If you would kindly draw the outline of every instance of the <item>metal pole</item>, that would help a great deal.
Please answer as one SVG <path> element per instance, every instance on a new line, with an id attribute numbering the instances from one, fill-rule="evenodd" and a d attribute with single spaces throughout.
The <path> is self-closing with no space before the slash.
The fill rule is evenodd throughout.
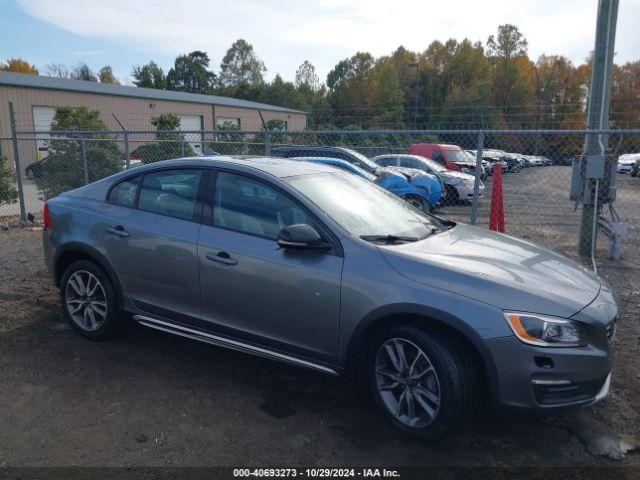
<path id="1" fill-rule="evenodd" d="M 471 225 L 476 225 L 477 221 L 477 213 L 479 198 L 479 188 L 482 166 L 482 157 L 484 145 L 484 132 L 480 131 L 478 135 L 477 145 L 476 160 L 475 176 L 474 185 L 474 191 L 472 203 L 471 221 Z"/>
<path id="2" fill-rule="evenodd" d="M 81 142 L 81 152 L 83 164 L 84 176 L 85 185 L 89 184 L 89 176 L 87 159 L 86 148 L 86 141 L 85 137 L 82 137 Z"/>
<path id="3" fill-rule="evenodd" d="M 181 141 L 181 157 L 184 157 L 185 155 L 185 143 L 183 138 Z"/>
<path id="4" fill-rule="evenodd" d="M 16 170 L 16 176 L 19 201 L 21 222 L 26 223 L 27 219 L 24 192 L 22 181 L 22 173 L 20 165 L 18 142 L 16 132 L 15 114 L 12 102 L 9 102 L 9 109 L 14 155 L 14 162 Z"/>
<path id="5" fill-rule="evenodd" d="M 610 94 L 617 16 L 619 0 L 600 0 L 598 6 L 598 13 L 590 90 L 588 102 L 587 126 L 588 130 L 600 130 L 608 127 L 609 98 Z M 590 178 L 584 178 L 586 165 L 582 164 L 581 171 L 583 176 L 582 213 L 580 228 L 578 253 L 584 257 L 589 257 L 596 247 L 594 243 L 598 236 L 592 233 L 598 224 L 594 220 L 597 216 L 594 197 L 595 181 Z M 585 155 L 605 155 L 607 140 L 606 135 L 589 133 L 585 141 Z"/>
<path id="6" fill-rule="evenodd" d="M 126 129 L 124 132 L 124 147 L 125 155 L 126 169 L 130 169 L 130 161 L 129 140 L 129 133 Z"/>

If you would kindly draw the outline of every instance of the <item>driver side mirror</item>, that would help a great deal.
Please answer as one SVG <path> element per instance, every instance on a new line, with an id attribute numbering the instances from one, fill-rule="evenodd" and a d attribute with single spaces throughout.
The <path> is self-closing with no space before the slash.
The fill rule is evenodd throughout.
<path id="1" fill-rule="evenodd" d="M 331 244 L 325 242 L 315 228 L 307 224 L 296 224 L 285 227 L 278 232 L 277 242 L 280 247 L 288 249 L 299 250 L 303 250 L 326 251 L 332 248 Z"/>

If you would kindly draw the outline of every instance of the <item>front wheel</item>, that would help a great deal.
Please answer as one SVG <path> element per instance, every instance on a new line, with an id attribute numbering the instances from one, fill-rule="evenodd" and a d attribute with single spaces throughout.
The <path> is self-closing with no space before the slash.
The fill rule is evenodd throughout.
<path id="1" fill-rule="evenodd" d="M 435 440 L 461 426 L 471 415 L 478 401 L 478 388 L 477 377 L 472 364 L 465 353 L 446 337 L 436 332 L 429 332 L 414 325 L 392 327 L 383 331 L 371 349 L 368 361 L 370 388 L 376 403 L 390 422 L 406 433 L 421 440 Z"/>
<path id="2" fill-rule="evenodd" d="M 72 328 L 82 335 L 93 340 L 102 340 L 111 337 L 121 329 L 123 322 L 118 307 L 115 293 L 111 281 L 101 268 L 94 263 L 86 260 L 78 260 L 69 265 L 62 276 L 60 291 L 64 315 Z"/>

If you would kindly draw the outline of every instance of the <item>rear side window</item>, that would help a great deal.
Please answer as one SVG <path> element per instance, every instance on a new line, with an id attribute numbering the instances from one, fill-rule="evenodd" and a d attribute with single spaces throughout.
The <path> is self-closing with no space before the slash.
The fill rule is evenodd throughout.
<path id="1" fill-rule="evenodd" d="M 109 194 L 108 201 L 122 206 L 133 207 L 135 203 L 140 177 L 134 177 L 121 182 L 112 188 Z"/>
<path id="2" fill-rule="evenodd" d="M 193 220 L 196 199 L 202 171 L 195 169 L 178 169 L 156 172 L 144 175 L 139 196 L 138 209 L 186 220 Z"/>

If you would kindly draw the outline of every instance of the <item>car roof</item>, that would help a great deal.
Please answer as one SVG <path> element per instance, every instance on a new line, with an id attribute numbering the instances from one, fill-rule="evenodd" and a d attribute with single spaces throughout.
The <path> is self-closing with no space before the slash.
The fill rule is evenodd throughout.
<path id="1" fill-rule="evenodd" d="M 301 160 L 286 159 L 278 157 L 274 157 L 243 155 L 221 155 L 212 157 L 191 157 L 162 161 L 149 164 L 129 170 L 127 172 L 139 171 L 141 172 L 147 169 L 162 167 L 208 167 L 213 168 L 217 167 L 222 168 L 233 166 L 242 166 L 257 170 L 279 178 L 309 174 L 324 173 L 334 173 L 335 169 L 321 164 L 299 161 Z"/>

